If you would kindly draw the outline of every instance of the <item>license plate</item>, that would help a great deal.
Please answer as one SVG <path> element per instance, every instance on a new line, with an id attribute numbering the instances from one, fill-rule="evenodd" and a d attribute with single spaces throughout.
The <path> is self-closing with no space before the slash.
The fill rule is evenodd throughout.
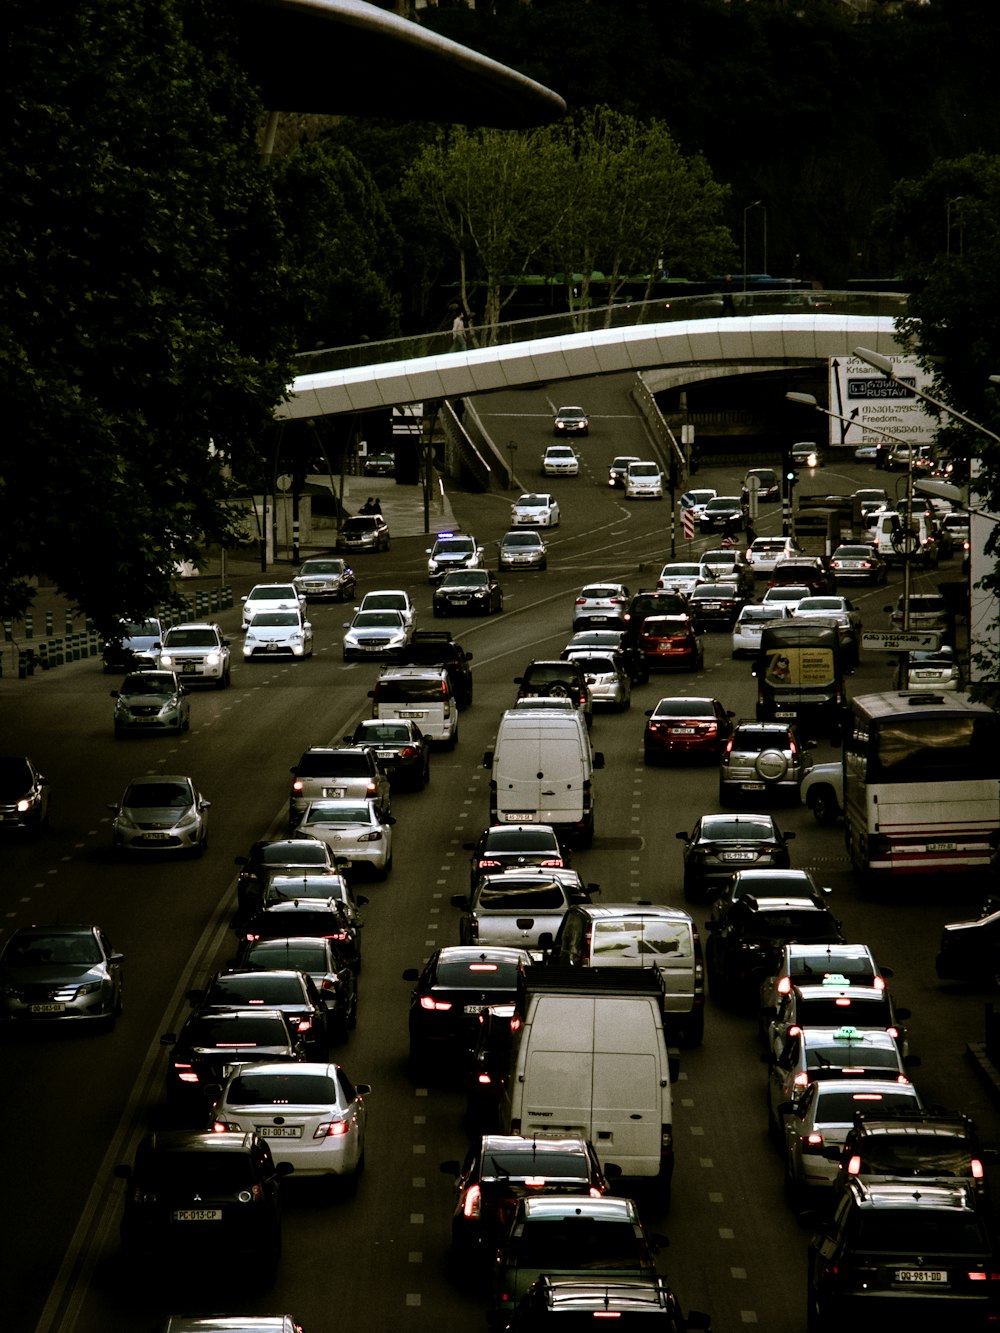
<path id="1" fill-rule="evenodd" d="M 755 853 L 748 851 L 738 851 L 734 852 L 723 852 L 721 859 L 725 861 L 743 861 L 755 859 Z"/>
<path id="2" fill-rule="evenodd" d="M 775 711 L 775 719 L 793 719 L 796 715 L 794 711 Z"/>
<path id="3" fill-rule="evenodd" d="M 196 664 L 185 662 L 182 665 L 182 673 L 192 673 L 196 671 Z"/>
<path id="4" fill-rule="evenodd" d="M 269 642 L 265 644 L 265 651 L 269 652 L 273 652 L 277 649 L 279 645 L 275 642 Z"/>
<path id="5" fill-rule="evenodd" d="M 506 817 L 506 822 L 532 822 L 533 818 L 533 813 L 508 813 Z"/>
<path id="6" fill-rule="evenodd" d="M 302 1131 L 300 1126 L 259 1126 L 254 1126 L 257 1133 L 264 1138 L 277 1139 L 296 1139 L 301 1138 Z"/>
<path id="7" fill-rule="evenodd" d="M 954 852 L 956 849 L 956 844 L 953 842 L 938 842 L 930 843 L 927 844 L 927 852 Z"/>
<path id="8" fill-rule="evenodd" d="M 345 795 L 345 789 L 342 787 L 336 787 L 332 788 L 323 788 L 323 794 L 324 798 L 343 798 Z"/>
<path id="9" fill-rule="evenodd" d="M 911 673 L 914 679 L 923 680 L 933 680 L 940 679 L 940 673 L 929 671 L 918 671 Z"/>
<path id="10" fill-rule="evenodd" d="M 56 1013 L 64 1012 L 65 1007 L 62 1003 L 56 1002 L 48 1002 L 44 1003 L 31 1004 L 28 1011 L 33 1014 Z"/>
<path id="11" fill-rule="evenodd" d="M 696 729 L 692 727 L 676 727 L 671 729 L 671 734 L 678 735 L 695 735 Z"/>
<path id="12" fill-rule="evenodd" d="M 475 1015 L 481 1013 L 485 1006 L 481 1005 L 464 1005 L 463 1012 L 468 1015 Z"/>
<path id="13" fill-rule="evenodd" d="M 383 759 L 391 759 L 397 757 L 395 751 L 385 750 L 376 751 L 377 757 Z"/>
<path id="14" fill-rule="evenodd" d="M 164 832 L 147 832 L 142 835 L 144 841 L 164 841 L 168 839 L 170 835 Z"/>
<path id="15" fill-rule="evenodd" d="M 896 1270 L 894 1274 L 894 1281 L 899 1284 L 910 1285 L 939 1285 L 948 1283 L 948 1274 L 946 1270 Z"/>
<path id="16" fill-rule="evenodd" d="M 416 711 L 418 710 L 399 710 L 397 716 L 401 718 L 423 719 L 426 715 L 426 710 Z"/>
<path id="17" fill-rule="evenodd" d="M 740 784 L 742 790 L 747 791 L 761 791 L 765 790 L 765 784 L 761 782 L 744 782 Z"/>
<path id="18" fill-rule="evenodd" d="M 602 614 L 597 615 L 591 614 L 590 617 L 591 620 L 597 622 L 605 622 L 608 618 L 606 615 Z"/>
<path id="19" fill-rule="evenodd" d="M 174 1222 L 191 1222 L 222 1221 L 222 1209 L 183 1209 L 173 1211 L 171 1215 Z"/>
<path id="20" fill-rule="evenodd" d="M 470 599 L 466 596 L 462 596 L 458 597 L 452 597 L 451 600 L 452 604 L 458 606 L 467 604 Z"/>

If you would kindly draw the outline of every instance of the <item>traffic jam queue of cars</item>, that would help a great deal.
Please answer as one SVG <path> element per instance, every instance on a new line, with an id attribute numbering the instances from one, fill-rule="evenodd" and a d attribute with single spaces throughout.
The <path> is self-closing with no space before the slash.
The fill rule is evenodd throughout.
<path id="1" fill-rule="evenodd" d="M 999 1260 L 983 1207 L 985 1149 L 968 1117 L 926 1104 L 910 1074 L 918 1066 L 888 968 L 831 908 L 830 891 L 794 865 L 793 837 L 771 807 L 811 801 L 813 737 L 843 723 L 842 678 L 859 659 L 862 625 L 850 585 L 886 581 L 878 544 L 844 544 L 828 560 L 805 555 L 792 538 L 763 537 L 664 565 L 653 589 L 593 578 L 573 598 L 563 650 L 524 662 L 482 761 L 491 778 L 481 834 L 466 843 L 469 882 L 454 896 L 454 939 L 407 969 L 409 1065 L 422 1082 L 434 1071 L 461 1080 L 472 1139 L 464 1157 L 440 1163 L 455 1185 L 451 1238 L 455 1274 L 483 1293 L 492 1331 L 611 1317 L 676 1330 L 711 1327 L 708 1313 L 685 1309 L 654 1257 L 664 1239 L 644 1228 L 637 1203 L 669 1200 L 675 1155 L 672 1098 L 682 1052 L 705 1038 L 707 998 L 755 1017 L 762 1040 L 767 1116 L 793 1209 L 817 1228 L 809 1247 L 806 1311 L 810 1330 L 886 1320 L 901 1299 L 922 1327 L 984 1328 L 1000 1319 Z M 127 1255 L 154 1255 L 210 1218 L 216 1245 L 249 1260 L 263 1284 L 273 1279 L 280 1252 L 279 1188 L 286 1177 L 316 1177 L 350 1197 L 364 1169 L 366 1126 L 378 1096 L 331 1055 L 357 1024 L 365 897 L 356 884 L 392 873 L 393 791 L 426 787 L 436 750 L 453 750 L 472 694 L 471 657 L 447 631 L 422 631 L 410 593 L 382 587 L 367 591 L 344 626 L 343 662 L 372 661 L 371 714 L 337 745 L 309 747 L 291 768 L 286 832 L 238 857 L 235 960 L 190 995 L 190 1017 L 166 1035 L 168 1127 L 148 1136 L 116 1173 L 128 1183 L 120 1234 Z M 742 720 L 718 698 L 672 689 L 649 707 L 636 736 L 649 767 L 701 761 L 719 768 L 718 807 L 678 832 L 677 885 L 709 914 L 701 929 L 684 908 L 617 899 L 570 864 L 599 829 L 603 752 L 591 742 L 596 716 L 630 711 L 633 689 L 674 671 L 701 673 L 706 632 L 731 635 L 732 656 L 751 658 L 758 694 L 756 717 Z M 98 927 L 15 930 L 0 955 L 6 1018 L 84 1019 L 111 1029 L 122 1009 L 124 959 Z M 114 734 L 191 726 L 190 684 L 230 685 L 230 643 L 215 624 L 128 625 L 106 661 L 128 673 L 115 695 Z M 341 557 L 309 560 L 288 584 L 258 584 L 243 601 L 244 660 L 312 654 L 308 600 L 357 598 L 357 577 Z M 114 845 L 122 853 L 205 851 L 210 803 L 187 777 L 136 777 L 114 809 Z M 443 532 L 427 551 L 434 617 L 500 613 L 504 596 L 474 537 Z M 559 505 L 549 492 L 525 494 L 511 507 L 511 535 L 559 525 Z M 704 531 L 740 522 L 739 501 L 701 489 L 692 503 Z M 39 827 L 47 816 L 47 782 L 28 761 L 10 778 Z M 815 814 L 824 824 L 844 806 L 843 780 L 824 773 Z M 643 460 L 620 457 L 608 483 L 640 497 Z M 954 688 L 922 660 L 905 685 L 915 692 Z M 586 414 L 574 407 L 556 414 L 555 435 L 587 435 Z M 563 473 L 565 445 L 547 450 L 544 475 Z M 831 680 L 815 675 L 817 653 L 830 657 Z"/>

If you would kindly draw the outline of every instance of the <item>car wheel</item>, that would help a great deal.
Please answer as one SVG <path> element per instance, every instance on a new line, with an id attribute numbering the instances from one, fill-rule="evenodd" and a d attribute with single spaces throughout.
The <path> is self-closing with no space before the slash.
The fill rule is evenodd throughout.
<path id="1" fill-rule="evenodd" d="M 818 786 L 809 792 L 808 801 L 817 823 L 826 826 L 836 824 L 840 812 L 838 803 L 832 788 L 827 786 Z"/>

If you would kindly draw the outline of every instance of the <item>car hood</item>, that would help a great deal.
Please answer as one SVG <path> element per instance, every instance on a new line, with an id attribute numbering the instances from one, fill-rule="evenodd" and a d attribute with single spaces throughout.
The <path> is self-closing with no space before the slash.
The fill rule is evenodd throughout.
<path id="1" fill-rule="evenodd" d="M 475 580 L 461 581 L 454 579 L 441 589 L 441 592 L 445 594 L 457 591 L 465 592 L 470 591 L 480 591 L 485 592 L 489 590 L 489 585 L 480 581 Z"/>
<path id="2" fill-rule="evenodd" d="M 176 701 L 179 697 L 175 691 L 165 691 L 153 693 L 145 692 L 132 694 L 120 693 L 118 701 L 128 707 L 157 704 L 161 706 L 167 703 Z"/>
<path id="3" fill-rule="evenodd" d="M 405 626 L 365 626 L 348 629 L 346 637 L 359 641 L 405 636 Z"/>
<path id="4" fill-rule="evenodd" d="M 58 963 L 49 964 L 18 966 L 5 966 L 0 969 L 0 974 L 6 982 L 17 985 L 31 984 L 52 986 L 62 982 L 68 984 L 81 984 L 86 981 L 103 979 L 108 973 L 105 963 L 80 964 Z"/>
<path id="5" fill-rule="evenodd" d="M 188 806 L 183 808 L 173 807 L 131 807 L 123 806 L 120 812 L 135 823 L 146 827 L 169 828 L 174 826 L 195 813 L 195 806 Z"/>
<path id="6" fill-rule="evenodd" d="M 247 632 L 247 636 L 261 641 L 276 640 L 282 640 L 302 631 L 303 625 L 288 625 L 286 626 L 249 626 Z"/>

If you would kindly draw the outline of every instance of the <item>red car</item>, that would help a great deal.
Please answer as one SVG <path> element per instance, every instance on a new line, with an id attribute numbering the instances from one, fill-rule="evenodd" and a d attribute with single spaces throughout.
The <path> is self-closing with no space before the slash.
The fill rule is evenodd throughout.
<path id="1" fill-rule="evenodd" d="M 717 759 L 733 731 L 733 711 L 725 709 L 718 699 L 704 697 L 662 698 L 652 710 L 647 710 L 647 721 L 643 738 L 644 760 L 647 765 L 676 754 L 702 756 Z"/>
<path id="2" fill-rule="evenodd" d="M 675 668 L 697 671 L 703 668 L 703 647 L 690 618 L 686 616 L 650 616 L 644 622 L 639 635 L 638 646 L 644 655 L 648 671 Z"/>

